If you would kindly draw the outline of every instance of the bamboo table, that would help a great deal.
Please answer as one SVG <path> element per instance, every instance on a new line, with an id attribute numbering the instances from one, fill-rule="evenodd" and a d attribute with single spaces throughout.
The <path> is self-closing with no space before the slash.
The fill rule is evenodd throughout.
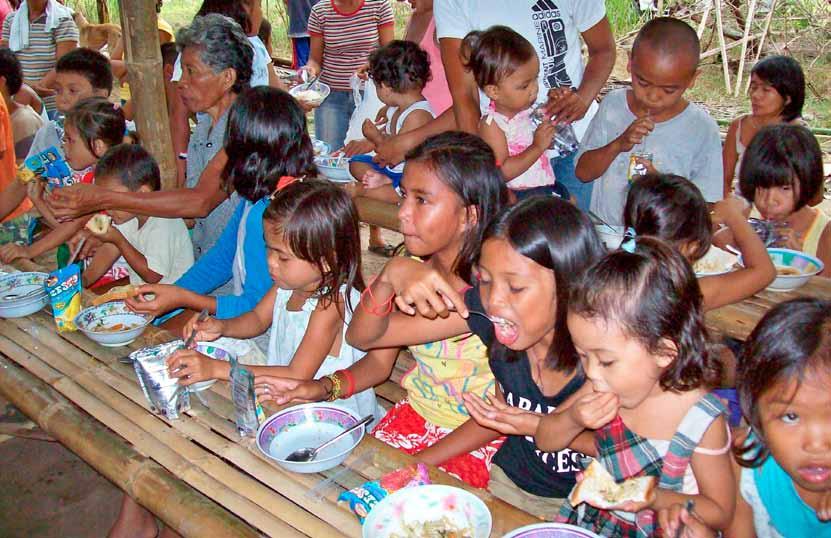
<path id="1" fill-rule="evenodd" d="M 742 341 L 747 338 L 763 316 L 772 308 L 782 302 L 797 298 L 807 297 L 827 300 L 831 300 L 831 279 L 820 277 L 812 277 L 807 284 L 797 289 L 786 292 L 773 292 L 764 290 L 743 301 L 716 309 L 707 313 L 706 318 L 709 327 L 719 333 Z"/>
<path id="2" fill-rule="evenodd" d="M 355 516 L 335 502 L 340 493 L 415 460 L 367 435 L 342 465 L 320 474 L 296 474 L 284 470 L 261 455 L 251 439 L 240 440 L 233 422 L 233 407 L 226 382 L 219 382 L 203 393 L 207 406 L 192 398 L 192 409 L 182 418 L 170 421 L 152 413 L 131 367 L 116 360 L 135 349 L 173 339 L 169 333 L 150 327 L 139 340 L 126 347 L 105 349 L 78 332 L 59 334 L 47 309 L 26 318 L 0 319 L 0 393 L 54 437 L 184 536 L 309 536 L 361 536 L 361 528 Z M 474 490 L 436 468 L 429 469 L 432 481 L 470 489 L 483 499 L 492 512 L 494 536 L 539 520 L 481 490 Z M 379 400 L 388 406 L 401 396 L 401 389 L 389 381 L 378 389 Z M 28 263 L 19 265 L 25 270 L 37 269 Z"/>

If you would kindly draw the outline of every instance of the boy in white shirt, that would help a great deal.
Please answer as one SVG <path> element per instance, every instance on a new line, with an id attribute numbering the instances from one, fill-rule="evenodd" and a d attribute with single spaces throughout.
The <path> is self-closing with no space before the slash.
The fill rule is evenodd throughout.
<path id="1" fill-rule="evenodd" d="M 128 262 L 130 284 L 137 285 L 148 283 L 174 283 L 194 264 L 193 250 L 189 233 L 182 218 L 170 219 L 137 215 L 124 211 L 112 210 L 108 212 L 113 224 L 104 233 L 94 234 L 103 244 L 96 251 L 88 267 L 84 270 L 83 279 L 85 287 L 97 281 L 121 255 Z M 152 192 L 160 189 L 160 171 L 153 157 L 139 145 L 121 144 L 111 148 L 98 162 L 96 168 L 96 185 L 109 190 L 121 192 Z"/>

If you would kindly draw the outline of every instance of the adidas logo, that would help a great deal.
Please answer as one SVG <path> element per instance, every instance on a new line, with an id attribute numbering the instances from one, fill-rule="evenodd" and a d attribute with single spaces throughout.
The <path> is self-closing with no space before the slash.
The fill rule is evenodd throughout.
<path id="1" fill-rule="evenodd" d="M 551 0 L 538 0 L 532 8 L 532 11 L 536 12 L 553 10 L 557 10 L 559 9 L 555 3 Z"/>

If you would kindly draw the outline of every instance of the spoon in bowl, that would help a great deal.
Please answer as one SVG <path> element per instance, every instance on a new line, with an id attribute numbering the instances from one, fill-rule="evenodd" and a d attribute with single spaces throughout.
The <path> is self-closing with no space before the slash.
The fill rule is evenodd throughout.
<path id="1" fill-rule="evenodd" d="M 320 451 L 324 448 L 332 444 L 358 428 L 369 422 L 374 418 L 373 415 L 368 415 L 355 424 L 334 437 L 315 448 L 308 447 L 295 450 L 284 459 L 289 462 L 309 462 L 315 459 Z"/>

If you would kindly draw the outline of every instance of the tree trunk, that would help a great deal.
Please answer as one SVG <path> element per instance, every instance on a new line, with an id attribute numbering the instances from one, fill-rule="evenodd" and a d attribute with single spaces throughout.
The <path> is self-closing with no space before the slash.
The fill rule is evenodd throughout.
<path id="1" fill-rule="evenodd" d="M 175 188 L 177 175 L 165 96 L 163 70 L 157 26 L 157 15 L 155 9 L 155 0 L 119 0 L 122 28 L 125 44 L 125 58 L 128 71 L 132 99 L 134 100 L 136 113 L 136 123 L 143 145 L 155 158 L 159 164 L 163 189 Z"/>

